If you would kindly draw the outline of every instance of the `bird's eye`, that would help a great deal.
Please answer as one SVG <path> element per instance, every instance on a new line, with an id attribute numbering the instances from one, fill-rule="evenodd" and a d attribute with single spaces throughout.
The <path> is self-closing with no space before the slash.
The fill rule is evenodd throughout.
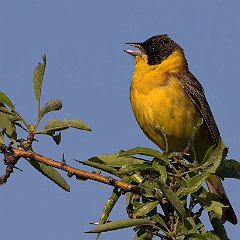
<path id="1" fill-rule="evenodd" d="M 156 50 L 156 46 L 155 45 L 151 45 L 153 46 L 150 46 L 149 50 L 151 51 L 149 52 L 154 52 Z"/>

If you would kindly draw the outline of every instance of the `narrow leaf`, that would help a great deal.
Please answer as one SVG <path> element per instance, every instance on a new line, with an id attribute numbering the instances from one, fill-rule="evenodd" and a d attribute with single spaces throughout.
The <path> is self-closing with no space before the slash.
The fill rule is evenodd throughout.
<path id="1" fill-rule="evenodd" d="M 142 228 L 138 231 L 133 240 L 151 240 L 153 239 L 153 235 L 151 234 L 147 231 L 149 227 L 145 226 L 144 227 L 140 227 Z"/>
<path id="2" fill-rule="evenodd" d="M 206 239 L 209 240 L 207 239 L 212 240 L 221 240 L 221 238 L 220 238 L 212 232 L 208 232 L 210 231 L 207 232 L 202 236 L 206 237 L 203 239 Z"/>
<path id="3" fill-rule="evenodd" d="M 83 161 L 75 160 L 78 162 L 84 165 L 90 166 L 106 172 L 112 174 L 114 174 L 116 171 L 113 167 L 105 165 L 106 164 L 103 164 L 91 161 Z"/>
<path id="4" fill-rule="evenodd" d="M 121 195 L 121 191 L 117 190 L 119 189 L 115 187 L 110 197 L 107 201 L 104 207 L 102 214 L 100 218 L 99 226 L 106 223 L 109 216 L 114 206 L 120 197 Z M 97 235 L 97 236 L 96 240 L 99 238 L 100 234 L 99 232 Z"/>
<path id="5" fill-rule="evenodd" d="M 147 219 L 142 219 L 143 218 L 139 219 L 132 219 L 122 220 L 114 221 L 104 224 L 92 229 L 86 233 L 97 233 L 110 231 L 120 229 L 136 226 L 147 225 L 155 226 L 153 222 Z"/>
<path id="6" fill-rule="evenodd" d="M 152 219 L 158 223 L 158 224 L 164 228 L 163 231 L 164 229 L 164 231 L 168 229 L 168 228 L 164 220 L 163 221 L 163 216 L 158 213 L 151 214 L 151 212 L 149 215 L 151 218 Z"/>
<path id="7" fill-rule="evenodd" d="M 167 171 L 165 166 L 159 163 L 159 161 L 157 161 L 153 160 L 152 162 L 152 166 L 153 166 L 155 170 L 159 171 L 161 180 L 166 183 L 167 177 Z"/>
<path id="8" fill-rule="evenodd" d="M 140 192 L 142 196 L 149 198 L 155 198 L 155 194 L 152 189 L 151 189 L 147 187 L 141 187 Z"/>
<path id="9" fill-rule="evenodd" d="M 135 155 L 139 154 L 140 155 L 155 157 L 161 159 L 163 159 L 163 157 L 162 153 L 156 150 L 154 150 L 150 148 L 137 147 L 135 148 L 124 151 L 120 153 L 120 156 Z"/>
<path id="10" fill-rule="evenodd" d="M 196 233 L 190 233 L 189 235 L 188 233 L 184 239 L 185 240 L 206 240 L 206 238 L 200 234 Z"/>
<path id="11" fill-rule="evenodd" d="M 60 110 L 62 107 L 62 101 L 59 99 L 53 99 L 49 101 L 43 106 L 43 108 L 41 110 L 40 115 L 40 119 L 46 114 L 52 111 Z"/>
<path id="12" fill-rule="evenodd" d="M 201 187 L 203 182 L 210 176 L 210 173 L 206 172 L 202 173 L 204 174 L 193 176 L 188 183 L 187 186 L 183 186 L 178 190 L 178 194 L 181 194 L 181 196 L 185 196 L 189 194 L 191 194 L 195 192 Z"/>
<path id="13" fill-rule="evenodd" d="M 12 116 L 16 116 L 16 114 L 10 111 L 6 108 L 4 107 L 0 107 L 0 112 L 3 112 L 4 113 Z"/>
<path id="14" fill-rule="evenodd" d="M 141 164 L 148 161 L 129 156 L 119 156 L 118 152 L 113 154 L 108 154 L 96 156 L 89 159 L 83 162 L 89 163 L 91 163 L 90 162 L 103 164 L 114 167 L 122 167 L 123 165 L 134 164 Z"/>
<path id="15" fill-rule="evenodd" d="M 127 173 L 135 172 L 140 171 L 138 172 L 149 170 L 154 170 L 154 168 L 150 165 L 148 163 L 144 163 L 142 164 L 137 164 L 125 165 L 121 167 L 117 173 L 117 174 L 122 175 L 129 174 Z"/>
<path id="16" fill-rule="evenodd" d="M 155 202 L 148 202 L 144 204 L 143 204 L 135 209 L 134 212 L 134 217 L 137 218 L 135 217 L 140 217 L 145 215 L 152 211 L 158 204 L 158 201 L 153 201 Z"/>
<path id="17" fill-rule="evenodd" d="M 12 109 L 13 111 L 14 109 L 15 108 L 13 104 L 9 98 L 6 94 L 0 91 L 0 102 L 6 105 Z"/>
<path id="18" fill-rule="evenodd" d="M 65 191 L 70 192 L 70 188 L 69 186 L 63 177 L 53 168 L 42 163 L 32 160 L 30 160 L 29 163 L 36 169 L 45 176 L 55 183 L 60 187 L 65 190 Z"/>
<path id="19" fill-rule="evenodd" d="M 46 55 L 44 54 L 42 55 L 43 63 L 39 63 L 37 67 L 35 68 L 33 76 L 33 84 L 35 96 L 37 101 L 40 101 L 42 86 L 43 79 L 46 65 Z"/>
<path id="20" fill-rule="evenodd" d="M 202 118 L 200 119 L 199 120 L 196 126 L 193 128 L 191 138 L 188 144 L 188 148 L 193 151 L 194 158 L 193 161 L 196 161 L 196 154 L 194 146 L 194 141 L 197 134 L 201 128 L 203 124 L 203 120 Z"/>
<path id="21" fill-rule="evenodd" d="M 204 181 L 208 178 L 210 174 L 208 173 L 203 173 L 203 174 L 195 176 L 191 178 L 188 184 L 189 194 L 196 192 L 201 186 Z"/>
<path id="22" fill-rule="evenodd" d="M 222 160 L 225 159 L 227 153 L 227 149 L 222 139 L 216 148 L 214 145 L 213 147 L 209 149 L 203 161 L 203 163 L 201 167 L 207 171 L 207 172 L 211 173 L 215 173 L 217 169 L 221 163 Z"/>
<path id="23" fill-rule="evenodd" d="M 186 216 L 186 212 L 184 207 L 177 195 L 176 193 L 171 190 L 167 184 L 160 180 L 157 181 L 159 188 L 160 188 L 164 195 L 167 199 L 172 205 L 175 210 L 177 211 L 181 218 L 182 223 L 183 222 Z"/>

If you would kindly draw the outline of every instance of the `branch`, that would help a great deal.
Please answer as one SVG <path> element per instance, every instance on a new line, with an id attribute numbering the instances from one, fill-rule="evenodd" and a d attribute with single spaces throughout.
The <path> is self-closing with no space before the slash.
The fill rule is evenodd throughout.
<path id="1" fill-rule="evenodd" d="M 91 172 L 86 171 L 78 169 L 66 164 L 65 162 L 59 162 L 36 153 L 34 151 L 30 150 L 27 151 L 8 147 L 3 144 L 0 144 L 0 149 L 4 155 L 4 162 L 7 167 L 5 175 L 0 178 L 1 179 L 0 183 L 5 181 L 6 183 L 7 178 L 9 178 L 11 173 L 13 172 L 14 165 L 17 163 L 20 158 L 23 158 L 37 161 L 42 163 L 48 166 L 50 166 L 61 170 L 67 172 L 69 177 L 74 176 L 81 178 L 94 180 L 105 184 L 120 188 L 122 190 L 126 192 L 139 193 L 140 191 L 139 187 L 130 184 L 110 177 L 103 176 L 97 173 Z M 10 161 L 5 161 L 10 157 L 11 155 Z M 11 171 L 7 170 L 10 168 Z"/>

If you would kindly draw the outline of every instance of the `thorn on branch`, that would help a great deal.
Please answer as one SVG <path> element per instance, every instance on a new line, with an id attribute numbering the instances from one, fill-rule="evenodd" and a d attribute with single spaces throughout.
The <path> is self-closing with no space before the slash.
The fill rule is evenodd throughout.
<path id="1" fill-rule="evenodd" d="M 110 185 L 114 185 L 116 182 L 116 180 L 110 176 L 108 176 L 108 180 Z"/>
<path id="2" fill-rule="evenodd" d="M 63 153 L 61 165 L 62 166 L 66 165 L 66 161 L 64 155 L 64 153 Z"/>
<path id="3" fill-rule="evenodd" d="M 20 171 L 21 172 L 25 172 L 23 170 L 15 166 L 14 165 L 14 169 L 16 169 Z"/>
<path id="4" fill-rule="evenodd" d="M 67 175 L 70 179 L 74 174 L 69 172 L 68 171 Z"/>

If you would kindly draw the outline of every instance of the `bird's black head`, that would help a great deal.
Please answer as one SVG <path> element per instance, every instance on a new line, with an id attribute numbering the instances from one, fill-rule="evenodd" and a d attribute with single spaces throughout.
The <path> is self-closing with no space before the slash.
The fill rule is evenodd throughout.
<path id="1" fill-rule="evenodd" d="M 144 42 L 141 45 L 145 52 L 148 57 L 148 64 L 151 65 L 159 64 L 160 63 L 173 53 L 177 48 L 180 48 L 173 40 L 168 37 L 169 36 L 165 34 L 163 35 L 157 35 L 152 37 L 148 39 Z"/>
<path id="2" fill-rule="evenodd" d="M 182 48 L 170 38 L 165 34 L 161 35 L 156 35 L 148 39 L 142 43 L 129 43 L 131 46 L 138 47 L 139 51 L 126 50 L 126 52 L 134 56 L 139 55 L 142 53 L 146 54 L 148 58 L 148 64 L 150 65 L 154 65 L 159 64 L 169 56 L 177 49 L 178 49 L 182 50 Z"/>

